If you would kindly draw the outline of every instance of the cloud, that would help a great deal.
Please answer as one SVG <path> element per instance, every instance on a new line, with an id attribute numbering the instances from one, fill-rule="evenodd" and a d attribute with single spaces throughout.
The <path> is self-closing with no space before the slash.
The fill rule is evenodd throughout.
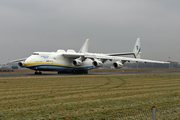
<path id="1" fill-rule="evenodd" d="M 179 1 L 172 0 L 172 1 L 165 0 L 161 1 L 145 1 L 139 0 L 135 1 L 131 0 L 130 1 L 108 0 L 79 0 L 75 1 L 71 0 L 55 0 L 51 1 L 47 0 L 33 0 L 29 1 L 19 0 L 14 1 L 12 0 L 0 0 L 0 19 L 1 23 L 0 28 L 0 36 L 1 42 L 0 46 L 1 50 L 0 53 L 2 62 L 6 62 L 10 59 L 17 59 L 29 55 L 35 51 L 55 51 L 58 49 L 64 49 L 73 48 L 78 51 L 86 38 L 90 38 L 90 46 L 89 48 L 91 52 L 101 52 L 105 53 L 114 52 L 121 52 L 132 51 L 137 37 L 141 37 L 142 49 L 142 57 L 151 59 L 164 60 L 170 56 L 172 60 L 180 62 L 180 58 L 175 55 L 178 51 L 179 38 L 180 36 L 178 32 L 180 28 L 179 5 L 178 7 Z"/>

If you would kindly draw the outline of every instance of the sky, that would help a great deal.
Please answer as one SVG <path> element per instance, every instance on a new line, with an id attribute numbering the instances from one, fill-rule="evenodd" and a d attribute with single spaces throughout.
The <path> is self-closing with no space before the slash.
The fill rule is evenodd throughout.
<path id="1" fill-rule="evenodd" d="M 180 1 L 178 0 L 104 0 L 1 0 L 0 5 L 0 63 L 6 63 L 9 61 L 27 57 L 33 53 L 38 51 L 43 52 L 55 52 L 59 49 L 73 49 L 78 52 L 86 39 L 90 39 L 89 48 L 89 52 L 94 53 L 115 53 L 130 52 L 132 51 L 137 38 L 141 38 L 141 58 L 155 60 L 180 62 L 180 53 L 179 55 L 180 47 Z"/>

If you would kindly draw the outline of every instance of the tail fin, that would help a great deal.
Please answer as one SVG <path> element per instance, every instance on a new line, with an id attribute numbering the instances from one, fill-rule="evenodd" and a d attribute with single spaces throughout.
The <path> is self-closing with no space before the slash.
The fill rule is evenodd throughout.
<path id="1" fill-rule="evenodd" d="M 89 40 L 90 39 L 86 39 L 86 40 L 80 50 L 79 53 L 84 53 L 88 52 Z"/>
<path id="2" fill-rule="evenodd" d="M 135 58 L 139 58 L 140 60 L 141 49 L 140 42 L 140 38 L 137 38 L 136 44 L 135 45 L 133 51 Z"/>

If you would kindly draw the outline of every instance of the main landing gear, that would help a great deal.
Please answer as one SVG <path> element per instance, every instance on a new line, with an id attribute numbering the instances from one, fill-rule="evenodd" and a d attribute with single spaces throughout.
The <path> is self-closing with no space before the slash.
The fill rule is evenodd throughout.
<path id="1" fill-rule="evenodd" d="M 58 71 L 58 74 L 70 74 L 70 72 L 60 71 Z"/>
<path id="2" fill-rule="evenodd" d="M 75 70 L 74 69 L 73 74 L 88 74 L 88 71 L 86 70 Z"/>
<path id="3" fill-rule="evenodd" d="M 37 75 L 41 75 L 42 73 L 40 70 L 39 72 L 37 71 L 33 74 Z"/>
<path id="4" fill-rule="evenodd" d="M 59 71 L 58 70 L 58 74 L 88 74 L 88 71 L 86 70 L 76 70 L 78 69 L 74 70 L 71 72 Z"/>

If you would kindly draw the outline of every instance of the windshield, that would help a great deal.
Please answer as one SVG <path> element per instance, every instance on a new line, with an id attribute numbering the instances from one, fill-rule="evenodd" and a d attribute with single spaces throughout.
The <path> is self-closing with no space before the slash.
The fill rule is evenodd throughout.
<path id="1" fill-rule="evenodd" d="M 33 55 L 39 55 L 39 53 L 33 53 Z"/>

